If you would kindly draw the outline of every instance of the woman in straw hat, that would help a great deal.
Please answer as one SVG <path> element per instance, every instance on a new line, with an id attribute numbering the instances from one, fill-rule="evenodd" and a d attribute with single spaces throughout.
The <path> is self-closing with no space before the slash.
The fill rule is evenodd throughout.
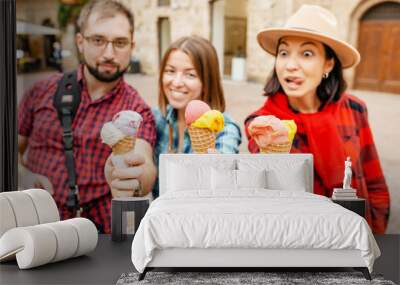
<path id="1" fill-rule="evenodd" d="M 366 218 L 375 233 L 384 233 L 386 228 L 389 215 L 389 195 L 372 136 L 367 117 L 367 109 L 365 103 L 359 99 L 344 92 L 346 85 L 341 70 L 357 65 L 360 59 L 358 51 L 350 45 L 339 39 L 336 19 L 332 13 L 318 6 L 304 5 L 290 17 L 283 28 L 268 28 L 258 33 L 257 40 L 261 47 L 276 58 L 274 69 L 264 89 L 265 94 L 268 98 L 263 106 L 245 119 L 245 127 L 249 142 L 248 147 L 250 152 L 255 153 L 265 146 L 260 145 L 249 135 L 248 126 L 255 117 L 265 115 L 273 115 L 283 120 L 295 120 L 298 129 L 290 152 L 295 153 L 312 153 L 314 157 L 314 193 L 331 197 L 334 187 L 342 187 L 343 175 L 343 164 L 347 156 L 351 157 L 353 168 L 352 186 L 357 189 L 357 196 L 367 199 Z"/>
<path id="2" fill-rule="evenodd" d="M 222 87 L 217 55 L 215 49 L 209 41 L 199 36 L 187 36 L 177 40 L 170 45 L 163 57 L 160 64 L 158 108 L 153 110 L 157 127 L 157 139 L 154 153 L 156 164 L 158 166 L 159 155 L 163 153 L 192 153 L 193 149 L 185 121 L 185 111 L 186 107 L 190 101 L 195 99 L 200 100 L 208 104 L 211 109 L 218 110 L 223 113 L 224 119 L 224 129 L 218 133 L 215 140 L 215 150 L 212 152 L 225 153 L 238 153 L 241 140 L 241 133 L 240 128 L 236 122 L 225 112 L 225 100 Z M 153 188 L 153 196 L 158 198 L 158 180 Z"/>

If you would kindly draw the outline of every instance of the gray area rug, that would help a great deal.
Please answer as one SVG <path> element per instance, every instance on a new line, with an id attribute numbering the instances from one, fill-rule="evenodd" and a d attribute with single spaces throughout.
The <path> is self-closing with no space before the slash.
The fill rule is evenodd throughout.
<path id="1" fill-rule="evenodd" d="M 264 284 L 271 285 L 279 284 L 286 285 L 309 284 L 326 284 L 330 285 L 359 284 L 395 285 L 393 281 L 384 280 L 382 276 L 372 274 L 373 281 L 366 280 L 361 272 L 148 272 L 144 280 L 138 281 L 139 273 L 134 273 L 122 274 L 116 285 L 149 284 L 155 284 L 159 285 L 168 284 L 174 285 L 199 284 L 211 284 L 215 285 L 220 284 L 226 285 L 237 284 Z"/>

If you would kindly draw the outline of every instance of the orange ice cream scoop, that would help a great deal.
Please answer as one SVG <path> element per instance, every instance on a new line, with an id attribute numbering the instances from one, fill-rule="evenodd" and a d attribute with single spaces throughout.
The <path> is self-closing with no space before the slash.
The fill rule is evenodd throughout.
<path id="1" fill-rule="evenodd" d="M 210 110 L 205 113 L 195 121 L 191 124 L 192 127 L 209 129 L 212 132 L 216 133 L 221 131 L 224 127 L 224 118 L 222 113 L 217 110 Z"/>

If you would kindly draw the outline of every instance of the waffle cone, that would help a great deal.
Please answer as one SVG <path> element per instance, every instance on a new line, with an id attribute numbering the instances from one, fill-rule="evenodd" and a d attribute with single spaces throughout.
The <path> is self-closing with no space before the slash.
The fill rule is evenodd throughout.
<path id="1" fill-rule="evenodd" d="M 291 145 L 292 147 L 292 143 L 291 141 L 286 143 L 280 144 L 271 144 L 264 148 L 260 148 L 260 153 L 266 153 L 264 154 L 273 153 L 282 153 L 282 154 L 286 153 L 290 153 Z"/>
<path id="2" fill-rule="evenodd" d="M 214 133 L 207 129 L 203 128 L 198 128 L 190 126 L 188 129 L 191 141 L 192 148 L 195 153 L 207 153 L 209 148 L 215 148 L 215 141 L 216 137 Z"/>
<path id="3" fill-rule="evenodd" d="M 119 155 L 124 154 L 134 149 L 136 140 L 136 137 L 134 136 L 127 136 L 114 145 L 112 147 L 112 151 L 114 155 Z"/>

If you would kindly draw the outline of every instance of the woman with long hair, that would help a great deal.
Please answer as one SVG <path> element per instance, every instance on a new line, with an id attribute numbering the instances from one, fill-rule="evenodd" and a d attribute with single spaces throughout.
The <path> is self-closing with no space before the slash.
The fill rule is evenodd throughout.
<path id="1" fill-rule="evenodd" d="M 160 68 L 159 83 L 159 107 L 153 111 L 156 120 L 157 130 L 157 140 L 154 153 L 157 166 L 160 153 L 193 153 L 192 148 L 185 120 L 185 111 L 186 107 L 191 100 L 200 100 L 208 104 L 212 109 L 217 110 L 223 113 L 225 125 L 223 130 L 217 134 L 215 146 L 217 153 L 238 153 L 241 140 L 241 134 L 239 126 L 235 123 L 231 117 L 225 113 L 225 100 L 221 82 L 219 66 L 216 51 L 209 41 L 198 36 L 188 36 L 179 39 L 170 45 L 162 59 Z M 158 180 L 152 193 L 154 197 L 158 197 Z"/>

